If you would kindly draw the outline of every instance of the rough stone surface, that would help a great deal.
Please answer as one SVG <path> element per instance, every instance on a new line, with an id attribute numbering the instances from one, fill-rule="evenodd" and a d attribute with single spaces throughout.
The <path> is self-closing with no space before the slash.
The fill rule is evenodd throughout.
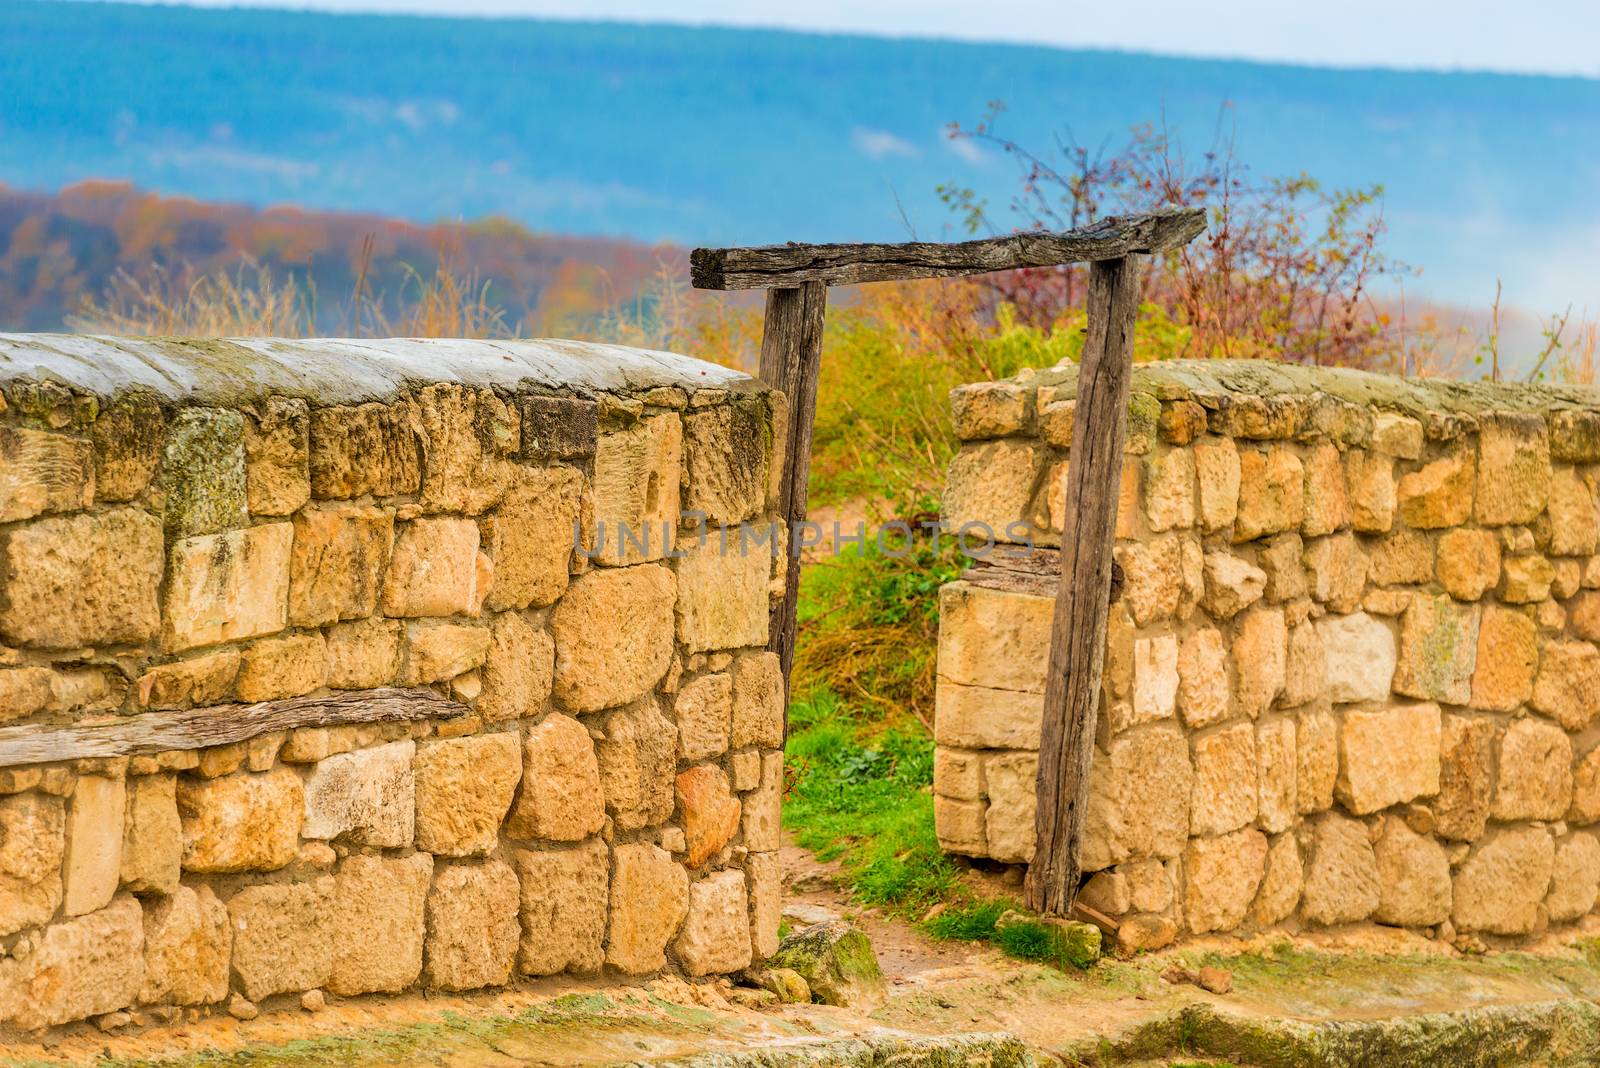
<path id="1" fill-rule="evenodd" d="M 1164 635 L 1151 638 L 1141 638 L 1134 642 L 1134 674 L 1131 724 L 1171 717 L 1174 713 L 1179 682 L 1178 664 L 1179 646 L 1175 635 Z"/>
<path id="2" fill-rule="evenodd" d="M 1206 554 L 1204 565 L 1205 594 L 1200 605 L 1214 617 L 1220 620 L 1228 619 L 1261 598 L 1266 587 L 1267 575 L 1263 570 L 1229 553 L 1219 551 Z"/>
<path id="3" fill-rule="evenodd" d="M 522 771 L 521 745 L 515 731 L 461 738 L 430 741 L 417 744 L 414 763 L 416 844 L 419 849 L 439 855 L 464 856 L 487 854 L 496 847 L 500 825 L 510 808 Z"/>
<path id="4" fill-rule="evenodd" d="M 349 499 L 369 495 L 380 497 L 417 492 L 421 481 L 421 457 L 408 406 L 371 403 L 351 406 L 319 407 L 312 409 L 309 432 L 309 466 L 313 495 L 320 499 Z"/>
<path id="5" fill-rule="evenodd" d="M 678 774 L 675 781 L 677 804 L 687 845 L 686 864 L 692 869 L 700 868 L 726 845 L 740 829 L 741 805 L 732 793 L 726 774 L 716 765 L 696 765 Z"/>
<path id="6" fill-rule="evenodd" d="M 1177 706 L 1182 713 L 1184 721 L 1190 728 L 1199 728 L 1224 719 L 1230 713 L 1231 693 L 1227 652 L 1220 632 L 1215 628 L 1203 627 L 1186 636 L 1180 647 L 1177 663 L 1179 682 L 1177 693 Z"/>
<path id="7" fill-rule="evenodd" d="M 526 731 L 524 743 L 522 785 L 505 830 L 512 838 L 578 841 L 598 832 L 605 822 L 605 801 L 594 745 L 587 730 L 573 718 L 554 713 Z"/>
<path id="8" fill-rule="evenodd" d="M 166 418 L 156 397 L 147 391 L 133 391 L 102 407 L 92 429 L 94 460 L 94 497 L 101 502 L 124 502 L 138 497 L 148 487 L 159 465 L 166 434 Z"/>
<path id="9" fill-rule="evenodd" d="M 758 397 L 692 413 L 683 418 L 684 456 L 686 491 L 683 504 L 687 511 L 703 513 L 712 524 L 736 523 L 754 517 L 764 506 L 771 441 L 766 406 Z"/>
<path id="10" fill-rule="evenodd" d="M 1358 821 L 1328 813 L 1315 821 L 1301 902 L 1301 915 L 1312 924 L 1330 925 L 1360 921 L 1371 915 L 1379 907 L 1381 879 L 1375 854 L 1366 825 Z"/>
<path id="11" fill-rule="evenodd" d="M 1308 536 L 1328 535 L 1351 524 L 1351 510 L 1343 463 L 1338 448 L 1330 443 L 1310 449 L 1305 459 L 1304 512 L 1301 531 Z"/>
<path id="12" fill-rule="evenodd" d="M 745 874 L 739 871 L 722 871 L 708 876 L 690 886 L 687 914 L 673 948 L 687 975 L 698 976 L 739 971 L 751 964 L 752 954 Z"/>
<path id="13" fill-rule="evenodd" d="M 1279 609 L 1256 608 L 1242 615 L 1236 623 L 1232 652 L 1236 676 L 1234 696 L 1236 710 L 1253 717 L 1260 715 L 1271 707 L 1284 687 L 1286 676 L 1287 631 L 1283 612 Z"/>
<path id="14" fill-rule="evenodd" d="M 103 908 L 109 904 L 119 885 L 122 860 L 123 832 L 126 808 L 126 785 L 124 779 L 85 775 L 79 777 L 67 810 L 65 858 L 63 868 L 63 914 L 76 917 Z"/>
<path id="15" fill-rule="evenodd" d="M 409 622 L 405 627 L 406 649 L 401 678 L 406 685 L 416 686 L 448 680 L 485 665 L 492 639 L 490 629 L 481 626 L 429 619 Z"/>
<path id="16" fill-rule="evenodd" d="M 578 471 L 570 466 L 521 470 L 508 493 L 495 509 L 481 521 L 481 545 L 494 561 L 494 582 L 485 601 L 486 608 L 498 611 L 551 604 L 566 591 L 574 547 L 574 526 L 580 514 L 584 484 Z"/>
<path id="17" fill-rule="evenodd" d="M 1398 665 L 1393 684 L 1395 692 L 1418 698 L 1462 705 L 1470 699 L 1472 674 L 1475 667 L 1480 613 L 1479 607 L 1458 605 L 1449 598 L 1416 593 L 1403 617 Z"/>
<path id="18" fill-rule="evenodd" d="M 133 777 L 127 781 L 126 824 L 123 835 L 120 877 L 122 885 L 136 892 L 170 894 L 179 886 L 182 858 L 182 835 L 176 800 L 176 779 L 171 773 Z"/>
<path id="19" fill-rule="evenodd" d="M 1452 894 L 1450 866 L 1444 849 L 1434 839 L 1413 832 L 1402 819 L 1391 817 L 1384 821 L 1382 835 L 1374 844 L 1379 883 L 1379 904 L 1372 917 L 1379 923 L 1415 927 L 1436 925 L 1446 920 L 1450 914 Z"/>
<path id="20" fill-rule="evenodd" d="M 1473 840 L 1482 834 L 1488 817 L 1493 790 L 1493 745 L 1496 732 L 1495 723 L 1489 719 L 1451 715 L 1444 718 L 1441 733 L 1441 765 L 1439 793 L 1433 805 L 1437 832 L 1443 837 L 1461 840 Z"/>
<path id="21" fill-rule="evenodd" d="M 1500 542 L 1493 531 L 1476 529 L 1453 529 L 1440 535 L 1436 563 L 1439 582 L 1451 596 L 1464 601 L 1475 601 L 1499 583 L 1502 559 Z"/>
<path id="22" fill-rule="evenodd" d="M 393 537 L 393 511 L 359 504 L 307 508 L 295 515 L 291 563 L 289 621 L 296 626 L 320 626 L 344 620 L 367 618 L 377 612 L 379 588 L 388 566 Z"/>
<path id="23" fill-rule="evenodd" d="M 1316 627 L 1308 620 L 1289 628 L 1286 655 L 1285 681 L 1279 702 L 1285 707 L 1297 707 L 1322 696 L 1328 688 L 1328 651 Z"/>
<path id="24" fill-rule="evenodd" d="M 247 523 L 244 418 L 239 412 L 217 408 L 192 408 L 179 411 L 168 428 L 160 474 L 164 497 L 165 528 L 169 537 L 180 538 L 242 527 Z"/>
<path id="25" fill-rule="evenodd" d="M 716 534 L 708 535 L 704 542 L 687 548 L 685 557 L 678 561 L 676 618 L 678 638 L 689 652 L 759 646 L 767 643 L 769 578 L 771 569 L 771 550 L 767 545 L 741 544 L 736 531 L 724 545 Z"/>
<path id="26" fill-rule="evenodd" d="M 673 777 L 676 766 L 677 737 L 672 722 L 662 715 L 655 698 L 650 697 L 625 709 L 608 713 L 602 721 L 603 738 L 595 747 L 606 806 L 619 830 L 633 830 L 659 823 L 670 817 L 674 803 Z"/>
<path id="27" fill-rule="evenodd" d="M 1593 910 L 1600 887 L 1600 843 L 1592 833 L 1578 832 L 1557 843 L 1553 862 L 1551 884 L 1546 903 L 1550 921 L 1560 923 L 1576 920 Z"/>
<path id="28" fill-rule="evenodd" d="M 1319 602 L 1327 605 L 1330 611 L 1341 613 L 1353 612 L 1360 605 L 1368 571 L 1368 561 L 1353 535 L 1345 533 L 1311 541 L 1303 556 L 1308 571 L 1310 593 Z"/>
<path id="29" fill-rule="evenodd" d="M 1299 527 L 1304 516 L 1303 464 L 1291 449 L 1279 446 L 1263 450 L 1250 449 L 1240 453 L 1240 485 L 1238 513 L 1234 524 L 1233 540 L 1237 543 Z"/>
<path id="30" fill-rule="evenodd" d="M 655 685 L 666 672 L 672 652 L 676 583 L 672 572 L 660 565 L 653 564 L 620 569 L 602 569 L 588 573 L 576 581 L 558 604 L 552 618 L 555 658 L 554 692 L 557 699 L 574 712 L 596 711 L 634 700 Z"/>
<path id="31" fill-rule="evenodd" d="M 1346 710 L 1340 734 L 1340 774 L 1335 788 L 1340 801 L 1354 814 L 1364 814 L 1419 797 L 1432 796 L 1439 792 L 1441 720 L 1439 706 L 1431 704 Z"/>
<path id="32" fill-rule="evenodd" d="M 1568 731 L 1583 730 L 1600 710 L 1600 652 L 1592 643 L 1580 641 L 1549 641 L 1544 644 L 1530 702 L 1536 710 L 1555 719 Z"/>
<path id="33" fill-rule="evenodd" d="M 1326 654 L 1326 695 L 1330 701 L 1338 703 L 1387 700 L 1397 663 L 1396 643 L 1393 632 L 1387 624 L 1361 611 L 1345 616 L 1328 616 L 1316 623 L 1316 630 Z"/>
<path id="34" fill-rule="evenodd" d="M 1401 517 L 1407 526 L 1420 530 L 1460 526 L 1466 522 L 1471 512 L 1473 482 L 1475 469 L 1471 454 L 1456 452 L 1429 463 L 1419 470 L 1402 476 L 1397 492 Z"/>
<path id="35" fill-rule="evenodd" d="M 1185 877 L 1184 913 L 1190 931 L 1197 934 L 1235 928 L 1243 921 L 1263 878 L 1268 850 L 1267 840 L 1259 831 L 1248 828 L 1215 838 L 1193 838 L 1188 843 L 1183 856 Z"/>
<path id="36" fill-rule="evenodd" d="M 728 751 L 733 707 L 733 688 L 731 674 L 724 672 L 700 676 L 683 686 L 675 697 L 674 718 L 678 729 L 679 759 L 686 761 L 702 760 L 719 756 Z"/>
<path id="37" fill-rule="evenodd" d="M 1401 530 L 1389 536 L 1376 540 L 1369 555 L 1369 576 L 1372 581 L 1384 585 L 1427 583 L 1434 576 L 1435 556 L 1433 544 L 1425 534 L 1411 530 Z"/>
<path id="38" fill-rule="evenodd" d="M 239 671 L 234 684 L 235 695 L 242 701 L 252 703 L 300 696 L 322 687 L 327 680 L 327 655 L 325 642 L 321 633 L 294 634 L 264 639 L 247 647 L 241 655 Z"/>
<path id="39" fill-rule="evenodd" d="M 447 511 L 475 515 L 494 505 L 503 494 L 517 469 L 508 459 L 520 450 L 521 413 L 491 390 L 464 389 L 452 383 L 439 383 L 425 387 L 415 395 L 414 408 L 424 458 L 419 502 L 429 512 Z"/>
<path id="40" fill-rule="evenodd" d="M 240 658 L 238 650 L 229 650 L 157 666 L 141 676 L 136 686 L 140 705 L 152 710 L 174 709 L 220 703 L 232 694 L 234 681 L 238 673 Z"/>
<path id="41" fill-rule="evenodd" d="M 1035 818 L 1037 770 L 1037 754 L 1032 752 L 991 754 L 985 761 L 984 776 L 990 802 L 983 814 L 982 836 L 989 856 L 1006 862 L 1023 863 L 1031 861 L 1036 841 L 1033 829 Z"/>
<path id="42" fill-rule="evenodd" d="M 210 887 L 177 886 L 168 894 L 148 900 L 143 911 L 145 965 L 143 983 L 138 1000 L 146 1004 L 200 1005 L 222 1002 L 228 995 L 233 935 L 227 910 Z"/>
<path id="43" fill-rule="evenodd" d="M 527 975 L 544 975 L 567 971 L 588 975 L 600 970 L 604 957 L 603 947 L 609 894 L 609 851 L 605 843 L 596 838 L 572 848 L 546 850 L 514 850 L 511 855 L 520 881 L 522 929 L 517 970 Z"/>
<path id="44" fill-rule="evenodd" d="M 301 780 L 291 769 L 281 766 L 265 773 L 238 773 L 211 779 L 180 779 L 177 789 L 177 801 L 183 829 L 183 867 L 192 872 L 271 871 L 285 866 L 295 859 L 304 804 Z"/>
<path id="45" fill-rule="evenodd" d="M 482 693 L 473 707 L 488 723 L 535 717 L 540 713 L 551 695 L 554 683 L 554 641 L 548 633 L 535 627 L 522 613 L 506 612 L 495 616 L 490 623 L 488 644 L 483 662 Z"/>
<path id="46" fill-rule="evenodd" d="M 405 740 L 331 756 L 317 763 L 306 780 L 304 790 L 305 819 L 300 832 L 305 838 L 344 841 L 359 845 L 394 848 L 412 845 L 414 837 L 416 804 L 412 763 L 416 747 L 414 742 Z"/>
<path id="47" fill-rule="evenodd" d="M 941 510 L 947 524 L 956 530 L 975 523 L 1001 537 L 1010 525 L 1024 522 L 1047 458 L 1043 449 L 1009 440 L 1001 440 L 965 445 L 950 462 Z"/>
<path id="48" fill-rule="evenodd" d="M 665 851 L 648 844 L 619 845 L 614 851 L 614 865 L 610 890 L 610 921 L 606 947 L 606 962 L 629 975 L 644 975 L 657 971 L 666 963 L 665 948 L 683 921 L 689 907 L 689 882 L 687 874 Z"/>
<path id="49" fill-rule="evenodd" d="M 1600 820 L 1600 746 L 1592 749 L 1578 761 L 1573 774 L 1574 788 L 1572 805 L 1567 815 L 1569 821 L 1578 824 L 1588 824 Z"/>
<path id="50" fill-rule="evenodd" d="M 330 927 L 335 949 L 327 989 L 342 996 L 373 992 L 398 992 L 417 981 L 422 965 L 425 924 L 425 904 L 433 870 L 433 858 L 420 853 L 403 858 L 387 858 L 374 855 L 349 856 L 341 863 L 334 879 L 334 916 Z"/>
<path id="51" fill-rule="evenodd" d="M 425 944 L 423 981 L 429 988 L 458 991 L 505 984 L 510 979 L 521 935 L 518 913 L 520 891 L 516 873 L 502 861 L 491 860 L 478 864 L 455 864 L 438 868 L 426 900 L 427 932 Z"/>
<path id="52" fill-rule="evenodd" d="M 1193 448 L 1198 488 L 1198 513 L 1201 525 L 1206 532 L 1213 533 L 1231 526 L 1237 517 L 1241 479 L 1241 463 L 1237 447 L 1231 439 L 1223 438 L 1197 442 Z"/>
<path id="53" fill-rule="evenodd" d="M 155 517 L 135 508 L 116 508 L 96 513 L 44 518 L 9 531 L 4 537 L 3 562 L 6 590 L 5 606 L 0 611 L 0 635 L 13 644 L 60 649 L 145 642 L 155 637 L 159 627 L 157 592 L 163 570 L 161 524 Z"/>
<path id="54" fill-rule="evenodd" d="M 382 612 L 392 617 L 476 615 L 488 589 L 479 590 L 479 525 L 467 519 L 438 518 L 416 520 L 398 525 L 392 554 L 384 581 Z"/>
<path id="55" fill-rule="evenodd" d="M 252 516 L 282 516 L 291 514 L 306 504 L 310 496 L 309 467 L 309 407 L 303 399 L 272 396 L 256 410 L 245 412 L 244 433 L 247 507 Z"/>
<path id="56" fill-rule="evenodd" d="M 1501 738 L 1498 765 L 1499 771 L 1491 814 L 1497 820 L 1557 820 L 1565 814 L 1572 797 L 1572 745 L 1565 732 L 1555 725 L 1529 718 L 1512 722 Z"/>
<path id="57" fill-rule="evenodd" d="M 7 990 L 13 1007 L 10 1021 L 23 1030 L 34 1030 L 123 1009 L 135 1002 L 143 977 L 143 928 L 140 904 L 130 896 L 123 895 L 101 910 L 48 926 L 27 957 L 0 962 L 0 990 Z"/>
<path id="58" fill-rule="evenodd" d="M 1542 415 L 1527 413 L 1491 413 L 1478 417 L 1479 437 L 1475 513 L 1479 522 L 1489 525 L 1531 522 L 1544 508 L 1550 491 L 1551 475 L 1549 443 L 1545 420 Z"/>
<path id="59" fill-rule="evenodd" d="M 1560 556 L 1586 556 L 1594 553 L 1600 542 L 1600 517 L 1597 513 L 1592 486 L 1570 468 L 1557 468 L 1553 475 L 1548 506 L 1550 529 L 1550 553 Z"/>
<path id="60" fill-rule="evenodd" d="M 1196 515 L 1195 470 L 1193 453 L 1185 449 L 1171 449 L 1146 456 L 1143 467 L 1143 494 L 1147 520 L 1152 531 L 1160 532 L 1171 529 L 1185 529 L 1194 526 Z"/>
<path id="61" fill-rule="evenodd" d="M 1373 452 L 1352 449 L 1345 457 L 1352 525 L 1356 531 L 1368 533 L 1382 533 L 1392 529 L 1397 507 L 1397 487 L 1392 459 Z"/>
<path id="62" fill-rule="evenodd" d="M 783 781 L 782 753 L 773 752 L 762 755 L 761 763 L 760 786 L 742 797 L 743 814 L 742 827 L 745 847 L 752 851 L 774 851 L 780 847 L 780 816 Z"/>
<path id="63" fill-rule="evenodd" d="M 940 590 L 940 622 L 938 643 L 938 670 L 941 681 L 1043 694 L 1054 598 L 1042 596 L 1018 596 L 959 582 L 946 585 Z M 1124 600 L 1132 600 L 1125 589 Z"/>
<path id="64" fill-rule="evenodd" d="M 1264 875 L 1250 910 L 1251 917 L 1257 925 L 1265 927 L 1279 923 L 1292 916 L 1299 902 L 1304 876 L 1303 864 L 1295 835 L 1285 833 L 1272 841 L 1267 852 Z"/>
<path id="65" fill-rule="evenodd" d="M 24 928 L 43 924 L 54 915 L 62 899 L 61 865 L 65 848 L 65 806 L 60 798 L 32 792 L 0 798 L 0 935 L 8 935 Z"/>
<path id="66" fill-rule="evenodd" d="M 835 920 L 812 925 L 794 932 L 783 940 L 776 955 L 769 962 L 770 967 L 792 969 L 802 977 L 812 992 L 813 999 L 822 1003 L 870 1012 L 887 1000 L 887 987 L 867 935 L 846 922 Z"/>
<path id="67" fill-rule="evenodd" d="M 227 904 L 233 935 L 232 972 L 246 997 L 258 1001 L 273 994 L 314 989 L 326 985 L 331 973 L 335 951 L 333 935 L 335 899 L 334 879 L 328 875 L 310 881 L 247 886 L 232 896 Z"/>
<path id="68" fill-rule="evenodd" d="M 326 631 L 327 685 L 336 689 L 366 689 L 389 685 L 396 679 L 401 665 L 403 646 L 403 625 L 398 621 L 375 618 L 333 626 Z"/>
<path id="69" fill-rule="evenodd" d="M 1453 891 L 1452 921 L 1459 932 L 1483 931 L 1509 935 L 1530 933 L 1538 924 L 1540 909 L 1551 881 L 1556 850 L 1548 832 L 1536 826 L 1499 830 L 1481 842 L 1456 872 Z"/>
<path id="70" fill-rule="evenodd" d="M 1533 620 L 1522 612 L 1491 605 L 1485 607 L 1480 624 L 1474 671 L 1472 677 L 1470 703 L 1472 707 L 1501 712 L 1511 711 L 1528 701 L 1532 695 L 1536 668 L 1538 663 L 1537 629 Z"/>
<path id="71" fill-rule="evenodd" d="M 629 426 L 605 430 L 600 434 L 594 460 L 593 496 L 600 561 L 610 565 L 634 564 L 663 558 L 669 550 L 669 538 L 678 526 L 683 441 L 681 420 L 676 414 L 663 414 L 641 419 Z"/>
<path id="72" fill-rule="evenodd" d="M 1256 727 L 1257 823 L 1267 833 L 1276 833 L 1289 829 L 1296 817 L 1297 784 L 1296 777 L 1297 751 L 1294 721 L 1288 717 L 1261 721 Z"/>
<path id="73" fill-rule="evenodd" d="M 1189 832 L 1189 809 L 1193 779 L 1188 743 L 1180 730 L 1164 724 L 1154 724 L 1127 732 L 1112 742 L 1107 753 L 1096 757 L 1091 769 L 1091 794 L 1082 852 L 1085 871 L 1096 871 L 1135 857 L 1173 858 L 1181 852 Z"/>
<path id="74" fill-rule="evenodd" d="M 784 683 L 778 656 L 769 652 L 745 652 L 735 658 L 732 671 L 732 707 L 731 746 L 736 749 L 751 746 L 777 747 L 784 743 Z"/>
<path id="75" fill-rule="evenodd" d="M 1192 744 L 1193 783 L 1190 808 L 1190 834 L 1194 836 L 1216 835 L 1237 829 L 1253 821 L 1257 813 L 1255 730 L 1250 723 L 1239 723 L 1195 738 Z"/>
<path id="76" fill-rule="evenodd" d="M 755 959 L 762 960 L 774 954 L 778 949 L 782 891 L 781 878 L 781 866 L 778 853 L 751 853 L 745 862 L 750 902 L 751 943 Z"/>
<path id="77" fill-rule="evenodd" d="M 271 634 L 283 629 L 287 620 L 287 600 L 291 569 L 292 523 L 275 523 L 182 540 L 171 547 L 163 615 L 165 645 L 174 651 Z"/>

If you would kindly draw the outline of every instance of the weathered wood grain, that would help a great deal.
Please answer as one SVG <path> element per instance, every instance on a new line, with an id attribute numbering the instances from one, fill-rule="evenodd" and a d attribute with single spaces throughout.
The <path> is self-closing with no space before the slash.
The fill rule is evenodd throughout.
<path id="1" fill-rule="evenodd" d="M 771 609 L 769 620 L 769 649 L 779 655 L 786 688 L 790 677 L 796 634 L 797 594 L 800 568 L 795 527 L 806 519 L 808 480 L 826 304 L 826 285 L 813 281 L 795 287 L 770 289 L 767 295 L 763 340 L 758 373 L 759 379 L 782 392 L 789 401 L 777 511 L 784 523 L 785 591 L 781 602 Z"/>
<path id="2" fill-rule="evenodd" d="M 1159 253 L 1185 245 L 1205 229 L 1205 210 L 1194 208 L 1106 218 L 1076 230 L 1061 232 L 1029 232 L 957 243 L 914 242 L 897 244 L 807 244 L 694 250 L 691 255 L 692 284 L 697 288 L 723 290 L 796 286 L 804 282 L 846 285 L 877 281 L 956 276 L 1070 263 L 1108 261 L 1139 253 Z"/>
<path id="3" fill-rule="evenodd" d="M 1081 361 L 1073 447 L 1070 453 L 1060 557 L 1060 584 L 1054 614 L 1045 692 L 1037 784 L 1036 847 L 1025 885 L 1027 905 L 1042 914 L 1069 916 L 1081 876 L 1080 847 L 1085 821 L 1112 580 L 1112 549 L 1125 438 L 1133 332 L 1138 304 L 1138 270 L 1132 256 L 1093 264 L 1089 281 L 1087 335 Z"/>
<path id="4" fill-rule="evenodd" d="M 347 691 L 244 705 L 225 705 L 185 711 L 147 713 L 103 724 L 58 726 L 28 725 L 0 728 L 0 768 L 86 758 L 127 756 L 179 750 L 190 750 L 237 743 L 273 731 L 316 726 L 455 718 L 466 712 L 465 707 L 426 689 L 387 688 L 361 691 Z"/>

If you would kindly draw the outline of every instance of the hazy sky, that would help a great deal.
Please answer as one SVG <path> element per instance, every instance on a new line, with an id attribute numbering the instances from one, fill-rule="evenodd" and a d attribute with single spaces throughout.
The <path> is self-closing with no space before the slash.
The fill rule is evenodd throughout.
<path id="1" fill-rule="evenodd" d="M 1089 3 L 1082 0 L 806 0 L 555 0 L 251 0 L 252 5 L 329 10 L 609 18 L 996 40 L 1321 64 L 1470 69 L 1600 76 L 1600 0 L 1342 0 L 1336 3 L 1310 3 L 1305 0 L 1223 0 L 1215 4 L 1190 0 L 1140 0 L 1119 4 Z M 207 6 L 233 6 L 238 0 L 189 0 Z"/>

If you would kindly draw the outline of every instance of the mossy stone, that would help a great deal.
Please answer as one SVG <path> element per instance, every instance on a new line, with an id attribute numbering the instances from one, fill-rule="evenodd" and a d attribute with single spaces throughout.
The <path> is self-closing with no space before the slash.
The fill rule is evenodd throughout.
<path id="1" fill-rule="evenodd" d="M 887 996 L 887 987 L 867 934 L 843 921 L 828 921 L 801 929 L 782 941 L 777 952 L 767 963 L 770 969 L 793 969 L 810 987 L 812 999 L 825 1004 L 869 1010 L 883 1003 Z"/>
<path id="2" fill-rule="evenodd" d="M 246 459 L 243 416 L 238 411 L 210 408 L 194 408 L 181 411 L 171 424 L 162 459 L 161 478 L 165 493 L 164 524 L 168 538 L 181 538 L 241 527 L 247 523 L 246 494 Z"/>

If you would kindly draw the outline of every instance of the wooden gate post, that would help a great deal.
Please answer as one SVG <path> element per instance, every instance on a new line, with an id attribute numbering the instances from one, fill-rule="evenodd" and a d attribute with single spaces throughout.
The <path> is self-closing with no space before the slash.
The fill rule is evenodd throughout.
<path id="1" fill-rule="evenodd" d="M 1092 263 L 1088 293 L 1088 329 L 1080 364 L 1060 551 L 1060 583 L 1054 610 L 1037 774 L 1036 843 L 1025 886 L 1027 906 L 1043 914 L 1067 915 L 1073 904 L 1081 872 L 1079 851 L 1085 819 L 1106 639 L 1118 495 L 1126 434 L 1133 333 L 1139 299 L 1138 271 L 1134 256 Z"/>

